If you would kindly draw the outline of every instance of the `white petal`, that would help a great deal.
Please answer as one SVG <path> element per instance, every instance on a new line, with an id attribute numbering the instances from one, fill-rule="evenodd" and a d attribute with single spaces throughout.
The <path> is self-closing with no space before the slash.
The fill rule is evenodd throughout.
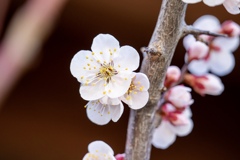
<path id="1" fill-rule="evenodd" d="M 123 106 L 122 102 L 118 105 L 111 105 L 110 109 L 110 113 L 112 117 L 112 121 L 115 122 L 117 122 L 121 116 L 124 110 L 124 106 Z"/>
<path id="2" fill-rule="evenodd" d="M 235 59 L 232 53 L 227 51 L 223 51 L 219 52 L 212 52 L 211 54 L 210 61 L 209 66 L 210 64 L 210 70 L 215 74 L 219 76 L 223 76 L 229 74 L 233 69 L 235 65 Z"/>
<path id="3" fill-rule="evenodd" d="M 115 68 L 116 70 L 125 71 L 132 71 L 136 70 L 139 66 L 139 62 L 140 58 L 138 53 L 133 47 L 129 46 L 122 46 L 120 49 L 120 51 L 119 56 L 113 59 Z"/>
<path id="4" fill-rule="evenodd" d="M 222 37 L 218 37 L 214 39 L 213 44 L 214 45 L 218 47 L 220 47 L 221 50 L 234 51 L 238 48 L 239 44 L 239 37 L 226 38 Z"/>
<path id="5" fill-rule="evenodd" d="M 118 40 L 111 35 L 109 34 L 98 34 L 93 40 L 93 42 L 91 48 L 94 53 L 94 56 L 101 61 L 106 61 L 106 63 L 109 63 L 111 58 L 113 59 L 113 58 L 119 54 L 120 45 L 119 44 Z"/>
<path id="6" fill-rule="evenodd" d="M 133 109 L 139 109 L 145 106 L 147 103 L 149 99 L 149 93 L 146 91 L 140 91 L 136 93 L 134 93 L 134 92 L 129 95 L 131 98 L 130 97 L 131 103 L 129 104 L 127 103 L 128 101 L 126 98 L 124 102 L 129 105 L 130 108 Z"/>
<path id="7" fill-rule="evenodd" d="M 193 3 L 197 3 L 202 1 L 200 0 L 182 0 L 183 2 L 192 4 Z"/>
<path id="8" fill-rule="evenodd" d="M 87 85 L 83 84 L 82 86 L 81 84 L 80 91 L 81 97 L 86 100 L 96 100 L 102 98 L 104 95 L 105 97 L 104 90 L 105 90 L 104 86 L 105 82 L 102 80 L 98 81 L 94 81 L 91 83 Z"/>
<path id="9" fill-rule="evenodd" d="M 107 96 L 105 96 L 99 100 L 102 104 L 104 104 L 117 105 L 121 103 L 121 101 L 117 98 L 110 98 Z"/>
<path id="10" fill-rule="evenodd" d="M 188 36 L 184 37 L 183 42 L 183 44 L 186 50 L 188 50 L 190 46 L 196 42 L 196 40 L 194 36 L 192 35 L 186 35 Z"/>
<path id="11" fill-rule="evenodd" d="M 162 121 L 159 127 L 158 127 L 154 130 L 153 135 L 152 143 L 156 148 L 165 149 L 169 147 L 176 139 L 176 137 L 175 133 L 171 131 L 169 127 L 170 125 L 168 121 L 162 120 Z"/>
<path id="12" fill-rule="evenodd" d="M 91 52 L 89 51 L 84 51 L 82 50 L 75 54 L 71 61 L 70 68 L 70 70 L 72 74 L 79 82 L 83 83 L 88 79 L 89 81 L 93 79 L 93 76 L 94 78 L 97 72 L 98 67 L 99 69 L 99 64 L 95 62 L 91 56 Z M 91 70 L 88 69 L 91 68 Z M 85 58 L 87 57 L 88 59 Z M 96 69 L 93 68 L 95 67 Z M 93 61 L 90 61 L 91 60 Z M 89 65 L 91 66 L 88 66 Z"/>
<path id="13" fill-rule="evenodd" d="M 186 117 L 192 117 L 192 112 L 190 108 L 191 107 L 186 107 L 182 114 Z"/>
<path id="14" fill-rule="evenodd" d="M 149 89 L 150 85 L 148 77 L 144 74 L 142 73 L 137 73 L 134 78 L 133 81 L 134 84 L 137 88 L 138 90 L 141 86 L 142 87 L 144 88 L 141 90 L 146 91 Z"/>
<path id="15" fill-rule="evenodd" d="M 186 136 L 187 135 L 192 131 L 193 127 L 193 122 L 189 117 L 189 121 L 188 124 L 184 125 L 175 126 L 171 125 L 170 127 L 172 131 L 176 133 L 178 136 Z"/>
<path id="16" fill-rule="evenodd" d="M 203 0 L 204 3 L 209 6 L 213 6 L 211 7 L 222 4 L 224 1 L 225 0 Z"/>
<path id="17" fill-rule="evenodd" d="M 229 13 L 234 14 L 239 14 L 240 12 L 239 6 L 238 6 L 240 2 L 236 0 L 225 0 L 223 4 L 225 8 Z"/>
<path id="18" fill-rule="evenodd" d="M 87 105 L 87 110 L 86 108 L 88 118 L 94 123 L 98 125 L 104 125 L 108 123 L 111 119 L 111 114 L 109 114 L 110 112 L 109 106 L 108 105 L 102 106 L 104 105 L 97 101 L 90 101 Z"/>
<path id="19" fill-rule="evenodd" d="M 131 83 L 131 79 L 135 75 L 130 72 L 128 73 L 120 73 L 112 77 L 111 78 L 110 82 L 108 83 L 106 87 L 107 95 L 111 98 L 117 98 L 125 94 L 127 91 Z"/>
<path id="20" fill-rule="evenodd" d="M 214 32 L 218 31 L 220 28 L 220 24 L 219 20 L 215 17 L 210 15 L 205 15 L 199 18 L 194 22 L 193 26 L 198 29 L 206 30 Z"/>
<path id="21" fill-rule="evenodd" d="M 91 142 L 88 146 L 88 149 L 90 153 L 98 153 L 98 152 L 107 154 L 114 155 L 114 153 L 112 149 L 109 145 L 102 141 L 93 141 L 95 142 Z"/>
<path id="22" fill-rule="evenodd" d="M 204 74 L 208 72 L 209 68 L 209 64 L 207 60 L 193 60 L 188 66 L 188 70 L 195 75 L 199 76 Z"/>

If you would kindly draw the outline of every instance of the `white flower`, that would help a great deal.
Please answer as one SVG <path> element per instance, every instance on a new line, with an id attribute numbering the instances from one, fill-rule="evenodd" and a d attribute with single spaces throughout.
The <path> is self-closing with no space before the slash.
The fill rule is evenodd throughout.
<path id="1" fill-rule="evenodd" d="M 223 4 L 225 8 L 229 13 L 234 14 L 239 14 L 240 12 L 239 7 L 240 9 L 240 0 L 225 0 Z"/>
<path id="2" fill-rule="evenodd" d="M 114 153 L 112 149 L 109 145 L 102 141 L 93 141 L 95 142 L 91 142 L 88 146 L 88 151 L 90 152 L 86 154 L 83 158 L 83 160 L 116 160 L 115 156 L 114 158 Z"/>
<path id="3" fill-rule="evenodd" d="M 224 22 L 221 27 L 221 32 L 228 35 L 228 36 L 232 37 L 239 36 L 240 34 L 240 26 L 236 23 L 231 20 L 228 20 Z"/>
<path id="4" fill-rule="evenodd" d="M 198 37 L 210 45 L 209 46 L 209 52 L 207 57 L 203 59 L 199 60 L 194 60 L 189 64 L 188 68 L 190 72 L 198 76 L 206 74 L 209 70 L 213 73 L 219 76 L 223 76 L 229 74 L 233 69 L 235 65 L 235 59 L 232 53 L 234 51 L 238 48 L 239 44 L 239 38 L 238 36 L 225 38 L 226 37 L 218 37 L 214 38 L 210 36 L 202 35 Z M 207 15 L 199 18 L 193 25 L 196 28 L 204 30 L 208 30 L 214 32 L 222 31 L 221 30 L 221 26 L 218 20 L 213 16 Z M 184 37 L 184 46 L 188 51 L 189 47 L 197 40 L 191 35 Z"/>
<path id="5" fill-rule="evenodd" d="M 88 102 L 88 103 L 86 106 L 86 110 L 88 118 L 94 123 L 98 125 L 104 125 L 110 122 L 111 119 L 113 122 L 117 122 L 123 113 L 124 107 L 122 103 L 118 98 L 114 99 L 111 99 L 106 96 L 101 99 Z"/>
<path id="6" fill-rule="evenodd" d="M 146 75 L 142 73 L 137 73 L 134 78 L 133 78 L 130 86 L 128 90 L 120 99 L 127 104 L 128 104 L 129 107 L 133 109 L 139 109 L 145 106 L 148 101 L 149 97 L 148 88 L 149 90 L 149 81 Z"/>
<path id="7" fill-rule="evenodd" d="M 164 149 L 168 148 L 171 144 L 173 144 L 176 139 L 176 136 L 180 136 L 180 137 L 188 135 L 192 130 L 193 128 L 193 122 L 191 119 L 192 114 L 190 108 L 188 107 L 182 112 L 177 111 L 175 107 L 168 103 L 161 107 L 164 107 L 163 111 L 161 124 L 154 130 L 153 135 L 152 144 L 157 148 Z"/>
<path id="8" fill-rule="evenodd" d="M 176 86 L 175 86 L 171 88 L 171 89 L 166 92 L 165 96 L 164 96 L 166 100 L 175 106 L 175 107 L 180 108 L 186 107 L 192 104 L 193 102 L 193 100 L 191 94 L 190 95 L 191 88 L 180 85 Z"/>
<path id="9" fill-rule="evenodd" d="M 205 58 L 207 56 L 209 49 L 209 47 L 205 44 L 199 41 L 195 41 L 197 42 L 193 42 L 189 47 L 187 51 L 188 62 L 192 61 L 193 60 L 197 60 Z"/>
<path id="10" fill-rule="evenodd" d="M 74 56 L 71 62 L 70 69 L 73 76 L 76 77 L 79 82 L 82 83 L 80 89 L 80 93 L 83 99 L 88 100 L 96 100 L 101 98 L 105 96 L 112 98 L 116 98 L 121 96 L 126 93 L 131 83 L 131 80 L 134 76 L 133 71 L 137 69 L 139 65 L 139 56 L 137 51 L 133 48 L 129 46 L 124 46 L 120 47 L 118 41 L 112 36 L 108 34 L 98 34 L 93 40 L 91 48 L 92 51 L 81 50 Z"/>
<path id="11" fill-rule="evenodd" d="M 224 1 L 225 0 L 182 0 L 183 2 L 192 4 L 193 3 L 197 3 L 202 1 L 207 5 L 212 7 L 215 6 L 222 4 Z"/>
<path id="12" fill-rule="evenodd" d="M 212 74 L 208 74 L 201 76 L 195 76 L 190 74 L 186 74 L 185 77 L 185 81 L 199 94 L 203 96 L 206 94 L 213 95 L 220 95 L 224 90 L 224 86 L 220 78 Z"/>
<path id="13" fill-rule="evenodd" d="M 176 66 L 169 66 L 167 70 L 166 77 L 165 76 L 164 86 L 168 88 L 174 83 L 178 81 L 181 75 L 181 70 Z"/>

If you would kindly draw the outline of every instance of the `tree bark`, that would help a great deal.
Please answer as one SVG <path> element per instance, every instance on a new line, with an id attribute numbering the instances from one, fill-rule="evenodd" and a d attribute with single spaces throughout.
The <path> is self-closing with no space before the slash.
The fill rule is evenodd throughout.
<path id="1" fill-rule="evenodd" d="M 161 88 L 162 90 L 166 71 L 170 63 L 176 47 L 180 38 L 183 34 L 185 23 L 184 18 L 187 5 L 180 0 L 162 0 L 162 5 L 157 22 L 156 26 L 149 44 L 146 50 L 147 56 L 144 58 L 141 69 L 141 72 L 145 73 L 148 77 L 151 85 L 149 91 L 150 97 L 148 102 L 145 107 L 139 110 L 131 110 L 129 120 L 128 126 L 126 146 L 125 153 L 126 155 L 125 160 L 149 160 L 150 158 L 152 136 L 153 132 L 154 126 L 155 113 L 157 109 L 157 104 L 161 97 Z"/>

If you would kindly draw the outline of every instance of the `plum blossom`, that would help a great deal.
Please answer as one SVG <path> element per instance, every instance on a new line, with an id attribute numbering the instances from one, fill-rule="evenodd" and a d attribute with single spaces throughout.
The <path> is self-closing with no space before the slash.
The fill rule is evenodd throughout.
<path id="1" fill-rule="evenodd" d="M 86 106 L 87 117 L 94 123 L 98 125 L 104 125 L 110 122 L 111 119 L 113 122 L 117 122 L 123 113 L 124 107 L 122 103 L 118 98 L 114 99 L 111 99 L 106 96 L 105 97 L 101 99 L 88 102 Z"/>
<path id="2" fill-rule="evenodd" d="M 197 76 L 189 74 L 185 74 L 185 78 L 184 76 L 186 83 L 188 83 L 194 90 L 194 91 L 203 96 L 206 94 L 213 95 L 219 95 L 223 92 L 224 88 L 224 86 L 220 78 L 212 74 L 208 74 L 201 76 Z"/>
<path id="3" fill-rule="evenodd" d="M 135 77 L 133 78 L 129 88 L 127 92 L 121 97 L 119 98 L 124 102 L 132 109 L 139 109 L 145 106 L 148 101 L 149 97 L 148 88 L 149 90 L 149 81 L 146 75 L 142 73 L 136 73 Z"/>
<path id="4" fill-rule="evenodd" d="M 153 135 L 152 144 L 157 148 L 164 149 L 168 148 L 171 144 L 173 144 L 176 139 L 176 136 L 180 136 L 180 137 L 188 135 L 192 130 L 193 128 L 193 122 L 191 119 L 192 114 L 190 108 L 188 107 L 183 110 L 184 111 L 179 110 L 169 103 L 165 103 L 161 108 L 161 112 L 160 114 L 162 118 L 162 120 L 159 126 L 154 130 Z"/>
<path id="5" fill-rule="evenodd" d="M 98 34 L 93 40 L 91 48 L 92 51 L 82 50 L 75 54 L 71 62 L 70 66 L 70 70 L 72 74 L 81 84 L 80 93 L 83 99 L 88 100 L 96 100 L 100 99 L 105 96 L 112 98 L 116 98 L 121 96 L 126 93 L 131 83 L 131 79 L 136 75 L 132 72 L 137 69 L 139 65 L 139 54 L 135 49 L 130 46 L 124 46 L 120 47 L 119 42 L 112 35 L 106 34 Z"/>
<path id="6" fill-rule="evenodd" d="M 83 158 L 83 160 L 116 160 L 115 156 L 114 158 L 114 153 L 112 149 L 109 145 L 102 141 L 93 141 L 95 142 L 91 142 L 88 146 L 88 152 Z"/>
<path id="7" fill-rule="evenodd" d="M 173 105 L 178 108 L 183 108 L 188 106 L 192 104 L 193 102 L 193 100 L 191 94 L 189 93 L 191 90 L 191 88 L 183 86 L 184 85 L 177 85 L 179 86 L 175 86 L 171 88 L 171 89 L 167 91 L 164 97 L 165 97 L 165 100 L 169 102 Z"/>
<path id="8" fill-rule="evenodd" d="M 228 20 L 224 22 L 221 27 L 221 31 L 219 32 L 226 34 L 230 37 L 232 37 L 239 36 L 240 34 L 240 29 L 239 25 L 231 20 Z"/>
<path id="9" fill-rule="evenodd" d="M 213 37 L 206 35 L 201 35 L 197 38 L 209 45 L 209 50 L 208 54 L 205 58 L 198 60 L 192 60 L 190 64 L 188 66 L 188 70 L 192 73 L 198 76 L 206 74 L 209 71 L 219 76 L 223 76 L 229 74 L 233 69 L 235 65 L 235 59 L 232 53 L 233 52 L 237 49 L 239 45 L 239 26 L 235 25 L 233 26 L 235 27 L 230 27 L 235 30 L 231 32 L 233 33 L 234 32 L 238 33 L 238 34 L 234 34 L 235 36 L 224 38 L 226 37 Z M 215 32 L 219 32 L 226 31 L 226 29 L 222 29 L 220 24 L 217 18 L 213 17 L 215 16 L 206 15 L 199 18 L 193 25 L 195 28 Z M 196 44 L 196 39 L 191 35 L 189 35 L 184 38 L 184 45 L 187 51 L 195 42 Z"/>
<path id="10" fill-rule="evenodd" d="M 167 70 L 166 76 L 165 78 L 164 85 L 167 89 L 168 88 L 173 84 L 178 81 L 181 75 L 181 70 L 176 66 L 169 66 Z"/>
<path id="11" fill-rule="evenodd" d="M 207 5 L 212 7 L 215 6 L 220 5 L 225 1 L 223 0 L 182 0 L 183 2 L 193 4 L 193 3 L 197 3 L 202 1 Z"/>
<path id="12" fill-rule="evenodd" d="M 204 43 L 199 41 L 196 41 L 192 43 L 191 46 L 190 45 L 187 51 L 187 55 L 188 61 L 189 62 L 193 60 L 197 60 L 205 58 L 207 56 L 209 49 L 209 47 L 205 44 Z"/>

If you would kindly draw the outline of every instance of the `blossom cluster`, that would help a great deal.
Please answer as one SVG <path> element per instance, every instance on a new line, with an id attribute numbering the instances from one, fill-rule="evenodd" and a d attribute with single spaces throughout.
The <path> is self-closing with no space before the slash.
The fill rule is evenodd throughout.
<path id="1" fill-rule="evenodd" d="M 212 7 L 215 6 L 223 4 L 223 5 L 228 12 L 232 14 L 239 14 L 240 12 L 239 7 L 240 9 L 240 0 L 182 0 L 183 2 L 192 4 L 193 3 L 197 3 L 202 1 L 207 5 Z"/>
<path id="2" fill-rule="evenodd" d="M 70 70 L 73 76 L 81 83 L 80 94 L 83 99 L 89 101 L 86 106 L 87 114 L 88 118 L 94 123 L 101 125 L 105 125 L 111 120 L 115 122 L 119 120 L 123 112 L 124 108 L 122 101 L 128 105 L 131 109 L 141 109 L 147 102 L 149 97 L 148 93 L 149 81 L 146 75 L 142 73 L 138 73 L 132 72 L 139 67 L 139 60 L 140 58 L 138 52 L 132 47 L 127 45 L 120 47 L 118 40 L 111 35 L 107 34 L 98 34 L 93 40 L 91 51 L 86 50 L 82 50 L 75 54 L 70 65 Z"/>
<path id="3" fill-rule="evenodd" d="M 228 37 L 214 37 L 207 35 L 203 35 L 197 36 L 189 35 L 184 38 L 184 46 L 187 51 L 185 57 L 185 64 L 181 70 L 176 66 L 170 66 L 167 71 L 166 77 L 164 83 L 166 90 L 163 94 L 162 98 L 159 102 L 159 109 L 157 113 L 161 118 L 161 124 L 155 128 L 153 135 L 152 144 L 157 148 L 166 149 L 175 141 L 177 136 L 186 136 L 192 131 L 193 127 L 192 114 L 190 106 L 193 102 L 190 92 L 192 87 L 194 91 L 202 96 L 209 95 L 219 95 L 224 91 L 224 86 L 221 80 L 218 76 L 223 76 L 230 73 L 233 69 L 235 64 L 233 53 L 239 46 L 239 41 L 240 29 L 239 25 L 231 21 L 227 21 L 220 25 L 220 22 L 213 16 L 208 15 L 200 18 L 193 24 L 195 28 L 228 35 Z M 180 85 L 181 83 L 185 83 L 190 87 L 185 87 L 184 85 Z M 188 69 L 191 73 L 187 73 Z M 208 73 L 210 71 L 213 73 Z"/>

